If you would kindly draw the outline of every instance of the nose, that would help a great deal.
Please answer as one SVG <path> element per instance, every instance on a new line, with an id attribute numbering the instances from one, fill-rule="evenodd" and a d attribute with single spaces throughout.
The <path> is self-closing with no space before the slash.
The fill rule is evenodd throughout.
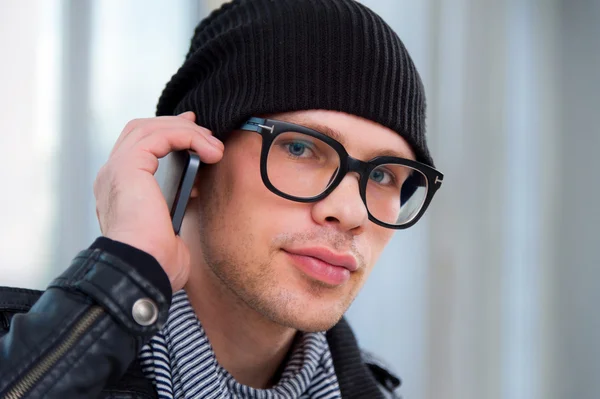
<path id="1" fill-rule="evenodd" d="M 348 173 L 335 189 L 325 198 L 313 204 L 311 212 L 314 221 L 322 225 L 333 225 L 338 229 L 344 232 L 349 231 L 356 235 L 362 233 L 365 225 L 368 221 L 368 214 L 365 205 L 360 196 L 359 187 L 358 174 L 354 173 Z"/>

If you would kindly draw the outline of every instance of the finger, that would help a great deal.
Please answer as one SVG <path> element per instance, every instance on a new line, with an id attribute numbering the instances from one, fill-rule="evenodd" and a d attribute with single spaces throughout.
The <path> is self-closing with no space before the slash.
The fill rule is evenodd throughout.
<path id="1" fill-rule="evenodd" d="M 192 122 L 195 122 L 196 117 L 194 112 L 192 111 L 187 111 L 178 115 L 177 116 L 177 117 L 182 118 L 188 120 Z"/>
<path id="2" fill-rule="evenodd" d="M 123 135 L 113 149 L 111 156 L 122 149 L 132 149 L 141 140 L 145 137 L 157 131 L 161 130 L 177 128 L 181 130 L 192 130 L 196 132 L 196 134 L 207 136 L 212 136 L 212 132 L 209 130 L 196 124 L 188 119 L 177 116 L 165 116 L 167 117 L 162 117 L 147 119 L 145 123 L 141 123 L 126 135 Z M 220 146 L 222 147 L 222 142 Z"/>
<path id="3" fill-rule="evenodd" d="M 133 132 L 140 133 L 147 129 L 145 128 L 154 126 L 158 127 L 166 123 L 178 123 L 184 120 L 191 122 L 195 122 L 195 115 L 191 110 L 175 116 L 166 116 L 147 118 L 139 118 L 131 120 L 126 124 L 114 145 L 110 155 L 112 155 L 127 137 L 131 136 Z M 199 126 L 194 123 L 194 125 L 199 127 L 201 129 L 205 129 Z M 211 132 L 207 129 L 208 132 Z"/>
<path id="4" fill-rule="evenodd" d="M 221 152 L 224 150 L 224 146 L 222 142 L 216 138 L 214 138 L 210 132 L 204 129 L 199 129 L 186 125 L 169 124 L 159 129 L 154 129 L 148 134 L 138 135 L 124 140 L 119 149 L 115 154 L 120 153 L 125 153 L 133 151 L 140 147 L 140 142 L 143 148 L 147 150 L 148 143 L 158 141 L 161 135 L 175 135 L 182 134 L 182 137 L 197 137 L 204 141 L 204 145 L 213 146 Z M 183 149 L 191 149 L 191 147 L 187 147 Z M 153 137 L 150 139 L 147 137 Z M 171 138 L 166 139 L 171 140 Z"/>
<path id="5" fill-rule="evenodd" d="M 211 142 L 210 136 L 199 134 L 191 130 L 182 130 L 174 128 L 157 131 L 141 139 L 136 145 L 136 149 L 148 152 L 152 154 L 157 158 L 161 158 L 174 151 L 191 149 L 196 152 L 204 163 L 214 163 L 219 161 L 223 155 L 223 148 L 219 148 Z"/>
<path id="6" fill-rule="evenodd" d="M 127 136 L 135 129 L 147 122 L 147 118 L 139 118 L 137 119 L 129 120 L 119 135 L 109 155 L 109 159 L 113 155 Z"/>

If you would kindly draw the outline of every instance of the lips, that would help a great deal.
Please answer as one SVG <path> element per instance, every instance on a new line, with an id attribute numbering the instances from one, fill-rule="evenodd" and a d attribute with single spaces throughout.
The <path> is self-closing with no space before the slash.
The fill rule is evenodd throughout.
<path id="1" fill-rule="evenodd" d="M 290 259 L 292 264 L 306 276 L 313 280 L 317 280 L 329 287 L 340 287 L 350 280 L 352 272 L 357 271 L 358 265 L 353 256 L 345 254 L 338 254 L 333 252 L 326 248 L 312 247 L 314 248 L 288 249 L 283 249 L 283 251 Z"/>
<path id="2" fill-rule="evenodd" d="M 344 268 L 351 272 L 358 270 L 358 265 L 356 260 L 352 255 L 346 254 L 338 254 L 326 248 L 313 247 L 311 248 L 285 249 L 285 251 L 294 255 L 311 257 L 333 266 Z"/>

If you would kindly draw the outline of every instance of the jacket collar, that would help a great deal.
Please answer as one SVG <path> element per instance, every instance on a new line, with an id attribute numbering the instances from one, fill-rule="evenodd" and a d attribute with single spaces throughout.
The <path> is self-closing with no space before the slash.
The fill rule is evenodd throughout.
<path id="1" fill-rule="evenodd" d="M 327 332 L 327 338 L 342 396 L 345 399 L 362 399 L 364 398 L 383 399 L 384 397 L 370 368 L 363 360 L 362 355 L 355 337 L 345 318 L 343 318 L 334 327 Z M 399 386 L 399 379 L 396 385 Z"/>

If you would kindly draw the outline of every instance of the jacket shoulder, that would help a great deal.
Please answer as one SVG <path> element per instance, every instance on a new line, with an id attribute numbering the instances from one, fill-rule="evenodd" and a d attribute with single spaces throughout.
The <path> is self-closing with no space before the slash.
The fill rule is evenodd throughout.
<path id="1" fill-rule="evenodd" d="M 28 311 L 44 292 L 37 290 L 21 288 L 0 286 L 0 311 Z"/>
<path id="2" fill-rule="evenodd" d="M 0 287 L 0 332 L 9 328 L 11 319 L 15 314 L 20 313 L 28 312 L 42 294 L 42 291 L 22 288 L 8 287 Z"/>

